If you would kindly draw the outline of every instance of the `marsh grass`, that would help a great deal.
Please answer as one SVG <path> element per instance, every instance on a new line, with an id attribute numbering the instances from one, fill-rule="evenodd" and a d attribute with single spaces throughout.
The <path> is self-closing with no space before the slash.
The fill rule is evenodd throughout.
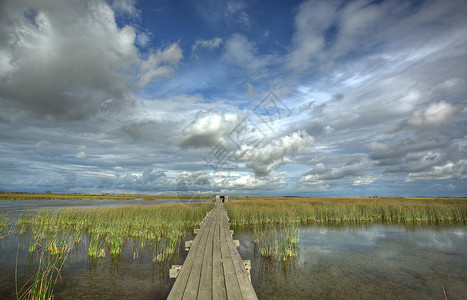
<path id="1" fill-rule="evenodd" d="M 17 299 L 53 299 L 53 294 L 56 283 L 60 278 L 60 272 L 62 269 L 66 259 L 74 245 L 78 242 L 80 237 L 73 233 L 68 232 L 51 234 L 44 234 L 41 232 L 40 234 L 36 234 L 29 247 L 29 252 L 32 256 L 36 252 L 38 252 L 38 261 L 39 259 L 37 270 L 33 276 L 23 285 L 19 291 L 17 289 Z"/>
<path id="2" fill-rule="evenodd" d="M 34 253 L 37 244 L 46 238 L 63 232 L 67 232 L 72 235 L 75 241 L 81 240 L 81 235 L 85 234 L 90 242 L 87 246 L 89 258 L 94 258 L 110 256 L 114 258 L 120 256 L 124 245 L 128 243 L 151 246 L 154 254 L 153 260 L 157 262 L 164 261 L 172 257 L 178 249 L 180 239 L 200 223 L 207 211 L 212 208 L 213 204 L 198 204 L 193 206 L 179 205 L 149 206 L 134 206 L 111 208 L 83 209 L 67 209 L 56 212 L 46 211 L 33 215 L 29 214 L 19 218 L 17 222 L 18 233 L 22 234 L 31 228 L 32 236 L 29 252 Z M 134 257 L 138 255 L 136 247 Z"/>
<path id="3" fill-rule="evenodd" d="M 34 276 L 17 291 L 17 299 L 52 299 L 55 285 L 60 278 L 60 272 L 67 257 L 72 249 L 81 242 L 87 242 L 87 252 L 91 263 L 109 256 L 113 260 L 119 260 L 125 244 L 132 244 L 134 250 L 133 259 L 137 259 L 143 247 L 153 247 L 153 262 L 157 263 L 170 260 L 179 248 L 180 240 L 189 232 L 201 222 L 207 211 L 212 210 L 213 204 L 197 204 L 192 206 L 180 205 L 148 206 L 132 206 L 113 208 L 81 209 L 68 209 L 57 211 L 45 211 L 34 214 L 29 213 L 20 217 L 15 225 L 20 236 L 30 230 L 32 235 L 28 250 L 31 259 L 38 257 L 38 269 Z M 1 218 L 0 224 L 4 224 Z"/>
<path id="4" fill-rule="evenodd" d="M 9 219 L 8 215 L 0 215 L 0 243 L 2 239 L 3 238 L 11 234 L 12 232 L 11 228 L 11 224 L 9 223 Z"/>
<path id="5" fill-rule="evenodd" d="M 255 239 L 254 242 L 259 248 L 259 254 L 271 261 L 285 261 L 289 259 L 295 258 L 298 256 L 299 238 L 298 227 L 295 225 L 281 225 L 277 226 L 269 224 L 270 225 L 255 225 L 254 230 Z"/>
<path id="6" fill-rule="evenodd" d="M 467 224 L 467 199 L 463 198 L 457 199 L 431 198 L 427 199 L 421 198 L 305 198 L 274 198 L 270 199 L 264 198 L 249 198 L 249 200 L 236 202 L 229 202 L 225 206 L 230 218 L 232 225 L 281 224 L 367 224 L 371 223 L 394 224 Z"/>
<path id="7" fill-rule="evenodd" d="M 225 208 L 229 216 L 231 225 L 235 226 L 254 225 L 255 243 L 259 248 L 260 255 L 272 261 L 276 260 L 283 261 L 296 257 L 298 253 L 298 226 L 304 224 L 339 225 L 352 224 L 369 224 L 373 223 L 390 224 L 408 224 L 412 225 L 423 224 L 467 224 L 467 199 L 405 198 L 288 198 L 266 198 L 247 198 L 243 201 L 226 203 Z"/>

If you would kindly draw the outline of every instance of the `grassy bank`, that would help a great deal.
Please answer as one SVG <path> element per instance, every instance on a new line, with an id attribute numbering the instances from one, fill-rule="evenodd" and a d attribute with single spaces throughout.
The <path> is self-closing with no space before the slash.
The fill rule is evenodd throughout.
<path id="1" fill-rule="evenodd" d="M 467 199 L 463 198 L 269 198 L 247 198 L 245 201 L 227 203 L 225 207 L 230 217 L 231 223 L 235 225 L 278 224 L 300 224 L 304 223 L 319 224 L 356 224 L 363 223 L 406 224 L 467 224 Z"/>
<path id="2" fill-rule="evenodd" d="M 210 197 L 190 196 L 178 195 L 145 195 L 135 194 L 137 195 L 129 194 L 77 194 L 43 193 L 14 193 L 0 192 L 0 200 L 139 200 L 144 200 L 151 201 L 159 199 L 210 199 Z"/>

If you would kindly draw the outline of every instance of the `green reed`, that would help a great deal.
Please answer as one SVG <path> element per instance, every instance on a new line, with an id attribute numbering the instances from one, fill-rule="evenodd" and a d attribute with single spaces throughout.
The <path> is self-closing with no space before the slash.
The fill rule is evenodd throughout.
<path id="1" fill-rule="evenodd" d="M 177 205 L 151 206 L 133 206 L 113 208 L 83 209 L 67 209 L 53 212 L 49 211 L 40 212 L 36 214 L 27 214 L 19 218 L 16 225 L 19 235 L 24 234 L 27 230 L 31 230 L 32 235 L 28 250 L 31 256 L 37 255 L 39 259 L 38 271 L 17 293 L 18 299 L 52 299 L 55 285 L 60 276 L 60 271 L 68 255 L 73 247 L 79 243 L 89 241 L 88 248 L 88 256 L 93 259 L 103 258 L 109 255 L 113 258 L 119 258 L 122 252 L 123 246 L 128 243 L 134 246 L 134 260 L 139 256 L 140 249 L 147 247 L 153 247 L 153 262 L 158 263 L 170 259 L 179 249 L 180 239 L 193 230 L 202 220 L 208 211 L 212 209 L 213 204 L 198 204 L 193 206 Z M 0 218 L 0 224 L 3 224 L 4 218 Z"/>
<path id="2" fill-rule="evenodd" d="M 17 293 L 17 299 L 53 299 L 53 294 L 56 283 L 60 278 L 60 274 L 66 259 L 74 245 L 79 242 L 80 236 L 75 233 L 68 232 L 56 233 L 46 233 L 45 228 L 35 228 L 36 233 L 29 247 L 30 255 L 38 251 L 38 267 L 36 273 L 22 287 Z"/>
<path id="3" fill-rule="evenodd" d="M 8 215 L 0 215 L 0 240 L 4 237 L 10 234 L 11 232 L 10 226 L 9 219 Z"/>
<path id="4" fill-rule="evenodd" d="M 92 258 L 109 256 L 114 257 L 120 256 L 124 245 L 128 243 L 151 245 L 154 249 L 154 255 L 153 259 L 155 262 L 164 261 L 172 257 L 178 249 L 180 239 L 200 223 L 208 210 L 212 209 L 212 204 L 199 204 L 194 206 L 178 205 L 150 206 L 133 206 L 113 208 L 83 209 L 67 209 L 56 212 L 41 212 L 33 216 L 27 215 L 20 218 L 17 223 L 20 233 L 24 233 L 28 228 L 32 229 L 33 236 L 31 241 L 30 252 L 34 252 L 34 245 L 46 237 L 65 231 L 86 235 L 89 239 L 88 250 L 88 256 Z"/>
<path id="5" fill-rule="evenodd" d="M 368 223 L 403 224 L 467 224 L 467 199 L 423 199 L 399 198 L 395 199 L 389 198 L 384 199 L 350 198 L 304 198 L 302 199 L 274 200 L 261 199 L 227 203 L 225 207 L 229 215 L 232 225 L 279 224 L 364 224 Z"/>
<path id="6" fill-rule="evenodd" d="M 255 199 L 250 198 L 243 201 L 226 203 L 225 208 L 229 216 L 231 226 L 254 225 L 255 235 L 255 243 L 259 248 L 260 255 L 271 260 L 285 260 L 296 257 L 298 253 L 298 231 L 297 226 L 301 224 L 319 224 L 323 225 L 340 224 L 368 224 L 372 223 L 393 224 L 408 224 L 412 225 L 423 224 L 467 224 L 467 199 L 449 199 L 385 198 L 372 199 L 364 198 L 263 198 Z"/>
<path id="7" fill-rule="evenodd" d="M 260 255 L 272 261 L 278 260 L 279 261 L 285 261 L 298 256 L 299 238 L 298 227 L 295 225 L 283 225 L 275 226 L 270 224 L 268 225 L 255 225 L 254 229 L 255 237 L 255 243 L 259 248 Z"/>

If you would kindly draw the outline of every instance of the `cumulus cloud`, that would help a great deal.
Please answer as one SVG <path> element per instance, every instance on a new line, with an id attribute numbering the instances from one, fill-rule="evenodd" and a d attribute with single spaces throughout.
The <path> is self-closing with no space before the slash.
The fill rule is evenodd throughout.
<path id="1" fill-rule="evenodd" d="M 407 120 L 403 122 L 395 128 L 389 131 L 389 133 L 393 133 L 401 130 L 410 129 L 424 129 L 439 126 L 452 121 L 454 117 L 462 111 L 463 107 L 460 105 L 453 105 L 445 101 L 444 101 L 430 103 L 424 107 L 415 111 L 411 117 Z"/>
<path id="2" fill-rule="evenodd" d="M 176 181 L 177 185 L 177 195 L 186 195 L 203 194 L 211 191 L 211 178 L 209 174 L 205 172 L 201 171 L 195 172 L 189 172 L 185 171 L 178 174 Z"/>
<path id="3" fill-rule="evenodd" d="M 169 179 L 165 173 L 166 171 L 159 170 L 153 169 L 147 169 L 140 173 L 138 172 L 128 172 L 124 175 L 121 176 L 119 173 L 105 176 L 101 178 L 101 185 L 103 185 L 105 189 L 141 191 L 153 191 L 157 188 L 166 188 L 169 184 Z M 124 169 L 116 167 L 115 171 L 121 172 Z"/>
<path id="4" fill-rule="evenodd" d="M 153 51 L 146 60 L 141 60 L 135 44 L 136 36 L 135 28 L 127 25 L 119 29 L 116 23 L 114 10 L 105 1 L 86 1 L 78 3 L 71 1 L 62 1 L 52 4 L 42 1 L 8 1 L 3 3 L 0 12 L 0 100 L 5 118 L 12 118 L 26 112 L 37 119 L 50 117 L 64 121 L 86 119 L 100 111 L 116 110 L 133 104 L 130 88 L 137 79 L 141 87 L 153 80 L 168 76 L 173 73 L 182 56 L 178 43 L 173 44 L 164 49 Z M 136 14 L 132 1 L 116 1 L 112 3 L 128 13 Z"/>
<path id="5" fill-rule="evenodd" d="M 376 180 L 382 177 L 383 176 L 380 175 L 376 176 L 360 176 L 354 179 L 353 181 L 353 185 L 357 186 L 358 185 L 367 185 L 372 183 Z"/>
<path id="6" fill-rule="evenodd" d="M 251 175 L 244 175 L 235 177 L 231 177 L 222 181 L 223 184 L 220 187 L 224 189 L 236 191 L 234 190 L 244 190 L 261 189 L 267 187 L 271 187 L 276 186 L 285 182 L 284 178 L 285 174 L 281 173 L 273 178 L 263 179 L 265 178 L 259 178 L 255 176 Z"/>
<path id="7" fill-rule="evenodd" d="M 393 142 L 372 142 L 367 145 L 368 149 L 372 151 L 369 155 L 370 159 L 384 161 L 385 159 L 398 158 L 402 158 L 411 153 L 427 151 L 445 148 L 451 144 L 451 137 L 446 135 L 441 135 L 433 136 L 431 132 L 430 133 L 422 134 L 411 137 L 403 137 Z"/>
<path id="8" fill-rule="evenodd" d="M 71 1 L 62 1 L 50 6 L 43 2 L 15 1 L 3 3 L 0 18 L 0 60 L 7 66 L 0 69 L 0 100 L 12 109 L 28 111 L 39 117 L 49 115 L 66 119 L 82 119 L 98 111 L 106 100 L 113 99 L 113 106 L 118 106 L 125 97 L 129 84 L 121 74 L 121 70 L 129 70 L 138 59 L 136 50 L 133 44 L 136 35 L 133 27 L 117 28 L 113 10 L 105 3 L 98 1 L 87 2 L 83 5 L 76 5 Z"/>
<path id="9" fill-rule="evenodd" d="M 467 169 L 467 159 L 463 159 L 456 162 L 449 161 L 442 165 L 433 166 L 430 170 L 414 173 L 409 173 L 405 181 L 410 182 L 416 180 L 441 180 L 456 177 L 460 178 L 464 176 Z"/>
<path id="10" fill-rule="evenodd" d="M 292 158 L 306 151 L 309 151 L 314 141 L 313 137 L 309 136 L 306 131 L 299 130 L 275 140 L 270 143 L 265 145 L 261 144 L 257 146 L 249 145 L 241 145 L 240 149 L 236 151 L 235 156 L 238 161 L 246 162 L 246 166 L 252 169 L 257 176 L 263 176 L 271 174 L 272 171 L 276 170 L 283 165 L 290 163 Z"/>
<path id="11" fill-rule="evenodd" d="M 309 186 L 323 186 L 323 183 L 332 180 L 338 180 L 347 177 L 357 177 L 354 181 L 354 185 L 368 184 L 376 180 L 376 177 L 367 176 L 367 177 L 364 176 L 366 172 L 372 164 L 366 159 L 353 159 L 343 165 L 337 166 L 331 163 L 328 165 L 323 163 L 319 163 L 314 166 L 314 168 L 304 173 L 299 181 L 302 183 Z"/>
<path id="12" fill-rule="evenodd" d="M 230 133 L 239 123 L 245 116 L 244 114 L 222 113 L 211 111 L 200 111 L 193 122 L 184 129 L 182 135 L 173 140 L 182 148 L 188 148 L 211 147 L 216 145 L 225 141 L 224 135 Z"/>
<path id="13" fill-rule="evenodd" d="M 425 108 L 419 110 L 415 112 L 413 116 L 407 121 L 407 125 L 412 128 L 427 127 L 431 127 L 440 125 L 447 122 L 449 120 L 462 110 L 462 107 L 452 105 L 444 101 L 432 103 Z"/>

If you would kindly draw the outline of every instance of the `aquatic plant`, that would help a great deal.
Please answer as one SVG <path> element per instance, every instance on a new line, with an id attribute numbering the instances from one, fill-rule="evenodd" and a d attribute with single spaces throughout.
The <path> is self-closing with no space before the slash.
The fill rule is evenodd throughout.
<path id="1" fill-rule="evenodd" d="M 0 215 L 0 240 L 4 237 L 8 235 L 12 232 L 10 228 L 11 227 L 9 221 L 8 215 Z"/>
<path id="2" fill-rule="evenodd" d="M 271 225 L 255 225 L 254 230 L 255 238 L 254 242 L 259 248 L 259 254 L 271 261 L 279 260 L 277 261 L 285 261 L 298 256 L 299 239 L 298 228 L 296 225 L 281 225 L 277 226 Z"/>
<path id="3" fill-rule="evenodd" d="M 248 198 L 248 200 L 236 202 L 230 202 L 225 205 L 232 225 L 279 224 L 356 224 L 375 223 L 400 224 L 467 224 L 467 199 L 421 198 L 270 198 Z"/>
<path id="4" fill-rule="evenodd" d="M 72 233 L 63 233 L 48 236 L 44 235 L 37 235 L 29 248 L 29 252 L 35 252 L 38 248 L 39 256 L 38 268 L 36 272 L 22 287 L 19 291 L 17 289 L 17 299 L 53 299 L 53 294 L 56 283 L 60 276 L 60 271 L 62 270 L 64 263 L 70 252 L 76 242 L 76 236 Z"/>
<path id="5" fill-rule="evenodd" d="M 157 262 L 169 259 L 176 253 L 180 239 L 198 225 L 208 211 L 212 209 L 213 204 L 197 204 L 192 206 L 180 205 L 146 206 L 133 206 L 109 208 L 85 209 L 67 209 L 56 212 L 49 211 L 41 212 L 35 215 L 26 215 L 19 218 L 17 224 L 20 232 L 24 232 L 30 227 L 32 231 L 32 237 L 29 252 L 34 253 L 37 245 L 47 237 L 53 236 L 61 232 L 69 232 L 75 235 L 85 234 L 89 237 L 88 254 L 89 258 L 105 257 L 107 252 L 112 257 L 120 256 L 124 245 L 129 242 L 151 245 L 154 249 L 154 261 Z"/>

